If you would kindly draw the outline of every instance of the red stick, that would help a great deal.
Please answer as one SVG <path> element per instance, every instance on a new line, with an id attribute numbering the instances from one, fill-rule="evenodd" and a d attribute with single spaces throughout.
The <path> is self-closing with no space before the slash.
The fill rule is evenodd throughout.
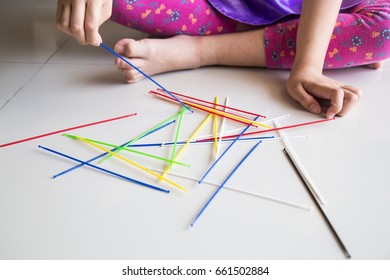
<path id="1" fill-rule="evenodd" d="M 254 116 L 258 116 L 262 118 L 266 118 L 266 116 L 255 113 L 254 113 L 231 107 L 220 104 L 218 104 L 218 107 L 220 107 L 231 110 L 247 114 Z M 215 104 L 215 103 L 200 99 L 186 95 L 171 91 L 173 93 L 178 96 L 181 96 L 190 99 L 205 103 L 209 104 L 214 106 Z M 157 89 L 160 90 L 162 89 Z M 152 92 L 154 92 L 153 90 Z"/>
<path id="2" fill-rule="evenodd" d="M 201 108 L 197 107 L 196 106 L 196 105 L 215 110 L 222 112 L 224 113 L 222 114 L 227 114 L 241 118 L 248 119 L 246 116 L 240 115 L 235 113 L 223 111 L 218 109 L 216 109 L 215 103 L 210 103 L 215 105 L 211 106 L 210 106 L 198 103 L 194 101 L 190 101 L 192 100 L 189 98 L 184 97 L 184 99 L 180 99 L 182 102 L 189 106 L 192 106 L 201 110 L 203 110 Z M 169 98 L 169 99 L 174 101 L 176 100 L 172 98 L 167 95 L 168 94 L 158 92 L 153 90 L 151 90 L 150 93 L 163 97 Z M 225 107 L 226 106 L 220 105 L 217 106 Z M 195 105 L 191 105 L 191 104 L 195 104 Z M 203 101 L 206 103 L 208 102 Z M 178 94 L 176 95 L 181 95 L 179 94 Z M 219 114 L 217 113 L 216 113 L 217 115 Z M 262 117 L 260 116 L 259 116 L 257 117 Z"/>
<path id="3" fill-rule="evenodd" d="M 197 104 L 189 101 L 179 100 L 182 102 L 187 105 L 191 107 L 194 107 L 200 110 L 201 110 L 214 114 L 221 116 L 225 118 L 233 120 L 244 124 L 249 125 L 256 127 L 258 125 L 251 123 L 251 120 L 248 120 L 247 122 L 237 119 L 233 117 L 226 116 L 225 114 L 229 114 L 233 116 L 237 116 L 235 114 L 223 112 L 220 114 L 216 112 L 214 108 L 206 107 L 208 106 Z M 158 92 L 152 90 L 149 92 L 159 97 L 167 99 L 171 101 L 177 102 L 176 100 L 171 97 L 168 96 Z M 214 110 L 213 112 L 206 109 L 205 108 L 213 109 Z M 242 118 L 244 117 L 238 116 Z"/>
<path id="4" fill-rule="evenodd" d="M 57 134 L 68 131 L 86 127 L 90 126 L 104 123 L 121 119 L 137 115 L 137 113 L 132 113 L 134 114 L 130 114 L 122 116 L 104 120 L 90 123 L 73 127 L 68 128 L 55 131 L 35 136 L 15 141 L 3 144 L 0 145 L 0 148 L 17 144 L 24 142 L 25 142 L 52 135 Z"/>
<path id="5" fill-rule="evenodd" d="M 314 121 L 313 121 L 302 123 L 291 125 L 275 128 L 268 129 L 259 131 L 249 132 L 242 134 L 242 136 L 257 134 L 263 133 L 280 130 L 285 129 L 293 128 L 303 126 L 319 123 L 335 120 L 335 118 L 330 118 L 332 119 L 325 119 Z M 232 135 L 227 135 L 222 137 L 222 139 L 230 138 L 234 138 L 240 135 L 241 134 L 236 134 Z M 214 139 L 212 138 L 204 138 L 206 139 L 195 140 L 198 142 L 209 141 Z"/>

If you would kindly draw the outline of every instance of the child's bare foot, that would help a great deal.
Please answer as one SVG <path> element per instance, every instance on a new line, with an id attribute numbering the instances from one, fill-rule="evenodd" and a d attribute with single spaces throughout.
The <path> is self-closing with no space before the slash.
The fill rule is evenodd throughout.
<path id="1" fill-rule="evenodd" d="M 129 60 L 134 65 L 146 74 L 151 76 L 157 74 L 171 71 L 196 68 L 201 67 L 199 41 L 198 43 L 197 37 L 183 36 L 176 36 L 168 39 L 143 39 L 138 41 L 131 39 L 121 39 L 115 46 L 115 51 Z M 144 76 L 136 70 L 118 58 L 117 58 L 115 62 L 118 68 L 124 75 L 128 83 L 134 83 L 144 78 Z"/>
<path id="2" fill-rule="evenodd" d="M 165 39 L 144 39 L 137 41 L 130 39 L 124 39 L 119 41 L 115 47 L 115 51 L 125 57 L 127 57 L 132 64 L 148 75 L 153 75 L 165 72 L 178 70 L 198 68 L 202 66 L 213 65 L 239 66 L 246 67 L 266 67 L 266 62 L 263 38 L 264 33 L 263 29 L 218 35 L 202 36 L 192 36 L 180 35 Z M 132 83 L 142 79 L 143 75 L 121 60 L 116 58 L 116 64 L 125 77 L 128 83 Z"/>

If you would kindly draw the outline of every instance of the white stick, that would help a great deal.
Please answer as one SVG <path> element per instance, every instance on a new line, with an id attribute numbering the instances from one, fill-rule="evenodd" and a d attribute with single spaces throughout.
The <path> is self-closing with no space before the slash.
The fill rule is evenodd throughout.
<path id="1" fill-rule="evenodd" d="M 226 119 L 224 116 L 222 119 L 222 123 L 221 123 L 218 141 L 217 143 L 218 147 L 216 151 L 215 158 L 216 160 L 218 157 L 219 151 L 222 138 L 222 136 L 224 132 L 225 121 Z M 227 108 L 229 101 L 229 97 L 227 97 L 225 98 L 224 107 L 224 112 L 227 112 Z"/>
<path id="2" fill-rule="evenodd" d="M 249 195 L 261 198 L 279 203 L 298 208 L 308 211 L 312 211 L 312 207 L 309 207 L 284 200 L 264 195 L 259 194 L 244 190 L 242 190 L 226 185 L 225 184 L 224 188 L 230 190 Z M 170 172 L 169 175 L 179 177 L 197 182 L 199 181 L 199 179 L 194 177 L 184 175 L 172 172 Z M 221 185 L 220 184 L 213 182 L 204 180 L 202 183 L 203 183 L 219 187 Z M 148 168 L 151 170 L 157 172 L 163 172 L 163 170 L 161 170 L 153 168 Z"/>
<path id="3" fill-rule="evenodd" d="M 290 156 L 292 161 L 293 161 L 302 178 L 307 184 L 312 193 L 316 198 L 321 205 L 325 205 L 326 204 L 324 200 L 318 191 L 315 186 L 304 167 L 300 161 L 298 157 L 285 134 L 283 130 L 278 130 L 278 132 L 282 138 L 283 143 L 285 148 Z M 280 127 L 278 120 L 273 120 L 274 124 L 276 128 Z"/>
<path id="4" fill-rule="evenodd" d="M 281 137 L 265 138 L 261 140 L 263 141 L 270 141 L 288 139 L 309 139 L 312 137 L 309 135 L 305 135 L 303 136 L 299 136 Z M 214 144 L 214 142 L 212 141 L 202 141 L 198 142 L 192 142 L 191 144 L 199 145 L 206 144 Z M 246 142 L 257 141 L 261 139 L 249 139 L 241 138 L 243 139 L 238 139 L 238 142 Z M 168 147 L 174 145 L 174 143 L 162 143 L 161 147 Z M 221 140 L 224 142 L 234 141 L 234 139 L 224 139 L 226 140 Z M 177 146 L 184 145 L 186 145 L 183 143 L 176 143 Z"/>
<path id="5" fill-rule="evenodd" d="M 272 122 L 275 120 L 277 120 L 289 117 L 290 115 L 291 114 L 287 114 L 285 115 L 268 120 L 263 121 L 262 123 L 266 124 L 267 123 Z M 242 131 L 246 126 L 242 127 L 241 127 L 230 130 L 225 131 L 224 134 L 229 134 L 238 131 Z M 208 138 L 213 136 L 213 134 L 208 134 L 206 135 L 200 136 L 193 138 L 193 140 L 204 139 L 204 138 Z M 188 138 L 184 139 L 181 139 L 177 141 L 180 142 L 184 141 L 184 142 L 188 140 Z M 162 146 L 164 146 L 166 142 L 164 142 L 163 141 Z"/>

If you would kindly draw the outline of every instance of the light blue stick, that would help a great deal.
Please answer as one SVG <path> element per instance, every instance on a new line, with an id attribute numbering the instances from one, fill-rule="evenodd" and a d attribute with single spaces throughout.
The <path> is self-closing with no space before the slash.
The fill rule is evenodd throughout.
<path id="1" fill-rule="evenodd" d="M 161 191 L 167 193 L 171 192 L 170 191 L 139 181 L 125 176 L 111 171 L 92 164 L 83 161 L 70 156 L 54 150 L 40 145 L 38 147 L 45 150 L 64 157 L 83 164 L 98 170 L 109 174 L 120 178 L 140 185 L 156 190 Z"/>
<path id="2" fill-rule="evenodd" d="M 229 145 L 224 151 L 213 163 L 201 178 L 198 183 L 201 184 L 202 182 L 209 173 L 215 166 L 220 160 L 227 152 L 238 140 L 251 126 L 252 125 L 248 125 Z M 258 116 L 254 118 L 254 122 L 255 121 L 260 117 Z"/>
<path id="3" fill-rule="evenodd" d="M 197 215 L 193 221 L 190 226 L 193 227 L 196 222 L 215 197 L 224 186 L 231 177 L 237 170 L 242 164 L 249 156 L 259 145 L 262 141 L 260 140 L 246 155 L 233 170 L 225 180 L 218 188 L 207 202 L 203 207 L 199 213 Z"/>
<path id="4" fill-rule="evenodd" d="M 170 146 L 174 144 L 174 142 L 160 142 L 156 143 L 135 144 L 128 145 L 127 147 L 161 147 Z M 276 138 L 273 136 L 265 136 L 263 137 L 250 137 L 237 139 L 236 141 L 240 141 L 259 140 L 264 140 Z M 208 140 L 196 141 L 197 140 L 189 142 L 191 144 L 196 144 L 213 143 L 216 141 L 212 140 Z M 222 139 L 221 142 L 230 142 L 235 141 L 235 139 Z M 188 142 L 184 141 L 179 141 L 175 143 L 178 145 L 185 144 Z"/>

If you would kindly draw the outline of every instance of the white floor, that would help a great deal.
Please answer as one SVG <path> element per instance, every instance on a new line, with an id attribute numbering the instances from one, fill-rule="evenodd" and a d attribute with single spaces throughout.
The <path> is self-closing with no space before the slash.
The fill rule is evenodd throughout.
<path id="1" fill-rule="evenodd" d="M 284 145 L 279 141 L 264 142 L 244 163 L 227 184 L 231 187 L 313 208 L 309 211 L 259 197 L 222 189 L 192 229 L 187 228 L 216 187 L 169 175 L 168 178 L 188 188 L 188 194 L 178 190 L 114 159 L 101 164 L 106 168 L 170 190 L 171 194 L 162 194 L 84 167 L 54 180 L 51 176 L 74 165 L 71 161 L 36 148 L 42 145 L 85 160 L 95 156 L 99 151 L 58 134 L 6 147 L 0 149 L 0 259 L 345 259 L 343 254 L 319 211 L 315 207 L 298 176 L 282 151 Z M 113 64 L 114 57 L 101 48 L 83 47 L 55 28 L 55 1 L 1 0 L 0 9 L 0 144 L 70 127 L 136 112 L 138 116 L 73 131 L 69 133 L 116 144 L 124 143 L 178 111 L 178 106 L 158 99 L 147 93 L 156 86 L 147 80 L 131 85 L 126 85 Z M 382 70 L 374 71 L 364 67 L 326 72 L 329 76 L 363 89 L 364 98 L 348 116 L 326 123 L 286 130 L 286 136 L 311 136 L 304 139 L 290 141 L 307 172 L 326 202 L 323 208 L 353 259 L 390 259 L 390 133 L 388 119 L 390 63 L 386 62 Z M 168 89 L 212 101 L 217 94 L 221 101 L 229 95 L 231 106 L 265 114 L 269 119 L 288 114 L 280 123 L 286 125 L 322 119 L 305 111 L 287 96 L 283 87 L 289 72 L 260 69 L 210 67 L 201 69 L 163 74 L 153 77 Z M 173 172 L 199 178 L 212 162 L 213 148 L 209 145 L 191 145 L 180 159 L 193 167 L 174 167 Z M 255 142 L 236 143 L 207 179 L 221 184 Z M 123 37 L 139 37 L 144 36 L 110 22 L 102 27 L 104 42 L 110 46 Z M 197 111 L 193 114 L 185 114 L 180 137 L 187 138 L 207 115 Z M 142 139 L 143 143 L 173 140 L 175 130 L 173 126 Z M 143 166 L 162 168 L 166 165 L 143 157 L 122 153 Z M 139 150 L 170 158 L 171 148 L 139 148 Z M 208 134 L 212 129 L 211 123 L 200 134 Z M 225 129 L 240 127 L 228 121 Z"/>

